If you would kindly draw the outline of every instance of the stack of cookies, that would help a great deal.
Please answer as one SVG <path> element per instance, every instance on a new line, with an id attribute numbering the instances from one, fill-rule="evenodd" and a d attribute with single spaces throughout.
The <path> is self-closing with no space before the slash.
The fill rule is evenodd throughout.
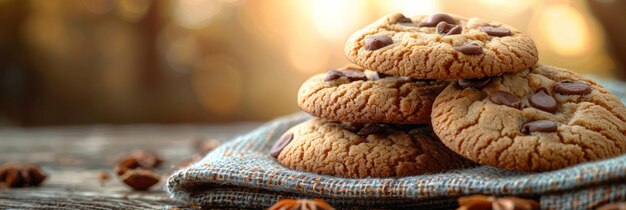
<path id="1" fill-rule="evenodd" d="M 298 103 L 301 109 L 315 117 L 288 130 L 271 149 L 271 155 L 288 168 L 315 173 L 355 178 L 374 177 L 393 177 L 432 173 L 472 166 L 476 163 L 514 170 L 539 171 L 553 170 L 585 162 L 609 158 L 626 153 L 626 109 L 620 100 L 595 82 L 565 69 L 538 64 L 538 53 L 533 41 L 529 37 L 513 27 L 497 22 L 446 14 L 409 17 L 398 13 L 389 15 L 354 33 L 346 43 L 345 54 L 352 64 L 314 76 L 304 83 L 298 92 Z"/>

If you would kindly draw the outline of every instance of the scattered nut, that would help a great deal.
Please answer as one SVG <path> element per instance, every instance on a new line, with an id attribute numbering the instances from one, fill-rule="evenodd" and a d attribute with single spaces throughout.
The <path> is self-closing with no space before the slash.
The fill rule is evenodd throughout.
<path id="1" fill-rule="evenodd" d="M 535 200 L 519 198 L 510 196 L 498 198 L 490 196 L 480 195 L 473 195 L 459 198 L 458 201 L 460 207 L 456 210 L 536 210 L 540 209 L 539 207 L 539 203 Z"/>
<path id="2" fill-rule="evenodd" d="M 108 179 L 110 178 L 108 172 L 102 171 L 101 171 L 98 176 L 99 180 L 104 181 L 110 180 Z"/>
<path id="3" fill-rule="evenodd" d="M 146 169 L 132 169 L 125 172 L 120 178 L 125 184 L 129 186 L 133 189 L 137 191 L 145 191 L 160 181 L 160 175 L 153 171 Z"/>
<path id="4" fill-rule="evenodd" d="M 136 160 L 138 165 L 143 168 L 157 168 L 164 162 L 163 160 L 159 158 L 157 154 L 153 152 L 144 150 L 136 150 L 122 158 L 122 162 L 129 159 L 133 159 Z"/>
<path id="5" fill-rule="evenodd" d="M 116 167 L 114 169 L 116 173 L 118 176 L 122 176 L 127 170 L 139 168 L 140 166 L 137 160 L 133 158 L 127 158 L 129 159 L 124 159 L 120 161 Z"/>
<path id="6" fill-rule="evenodd" d="M 124 174 L 126 170 L 133 169 L 141 168 L 146 169 L 154 169 L 159 167 L 164 161 L 158 157 L 156 153 L 148 151 L 140 150 L 136 150 L 131 153 L 127 155 L 123 158 L 121 160 L 115 168 L 115 172 L 120 176 Z"/>
<path id="7" fill-rule="evenodd" d="M 35 164 L 24 164 L 8 163 L 0 167 L 0 182 L 4 182 L 6 186 L 10 188 L 14 188 L 34 186 L 39 186 L 48 176 Z"/>
<path id="8" fill-rule="evenodd" d="M 98 175 L 98 179 L 100 180 L 101 186 L 103 186 L 105 182 L 109 181 L 110 177 L 108 172 L 104 171 L 101 171 Z"/>
<path id="9" fill-rule="evenodd" d="M 274 204 L 273 206 L 268 209 L 269 210 L 333 210 L 335 209 L 328 204 L 328 203 L 321 199 L 297 199 L 299 200 L 293 199 L 282 199 Z"/>
<path id="10" fill-rule="evenodd" d="M 152 152 L 141 150 L 136 150 L 123 158 L 114 169 L 119 178 L 127 185 L 137 191 L 144 191 L 149 189 L 149 188 L 160 181 L 160 175 L 153 170 L 163 164 L 163 160 L 159 158 L 157 154 Z"/>

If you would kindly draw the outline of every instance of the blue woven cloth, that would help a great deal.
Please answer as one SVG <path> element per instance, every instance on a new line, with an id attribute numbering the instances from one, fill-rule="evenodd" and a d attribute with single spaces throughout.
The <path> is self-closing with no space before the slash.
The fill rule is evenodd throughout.
<path id="1" fill-rule="evenodd" d="M 269 149 L 278 138 L 290 127 L 310 118 L 307 114 L 300 113 L 271 121 L 251 132 L 238 137 L 224 144 L 193 165 L 175 172 L 167 181 L 166 188 L 173 198 L 207 207 L 267 208 L 282 198 L 323 198 L 337 208 L 388 208 L 419 207 L 431 209 L 447 209 L 456 207 L 456 198 L 466 195 L 483 194 L 500 196 L 509 195 L 539 199 L 542 209 L 589 209 L 608 203 L 626 200 L 626 155 L 600 161 L 587 163 L 555 171 L 538 173 L 511 171 L 484 166 L 442 173 L 398 178 L 379 178 L 357 179 L 343 178 L 291 170 L 282 166 L 269 155 Z M 626 99 L 626 85 L 619 83 L 601 83 L 623 100 Z"/>

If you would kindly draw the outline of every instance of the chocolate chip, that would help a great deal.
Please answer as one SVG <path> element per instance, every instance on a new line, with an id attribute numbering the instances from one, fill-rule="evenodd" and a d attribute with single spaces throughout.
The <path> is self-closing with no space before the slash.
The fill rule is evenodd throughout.
<path id="1" fill-rule="evenodd" d="M 386 74 L 374 71 L 369 70 L 365 70 L 364 72 L 367 78 L 367 79 L 372 80 L 372 81 L 381 79 L 389 77 L 394 75 L 392 75 Z"/>
<path id="2" fill-rule="evenodd" d="M 529 102 L 532 106 L 538 109 L 549 112 L 554 113 L 556 112 L 557 108 L 557 104 L 555 100 L 552 96 L 548 94 L 548 91 L 544 88 L 540 88 L 535 94 L 530 97 Z"/>
<path id="3" fill-rule="evenodd" d="M 343 124 L 344 129 L 351 131 L 351 132 L 356 133 L 361 129 L 363 128 L 363 124 L 353 123 L 347 123 Z"/>
<path id="4" fill-rule="evenodd" d="M 422 125 L 408 124 L 395 124 L 391 126 L 393 129 L 401 131 L 408 131 L 412 130 L 421 126 Z"/>
<path id="5" fill-rule="evenodd" d="M 378 35 L 376 36 L 371 36 L 364 39 L 364 45 L 367 50 L 376 50 L 391 44 L 393 43 L 393 41 L 390 37 L 383 35 Z"/>
<path id="6" fill-rule="evenodd" d="M 382 73 L 379 72 L 378 74 L 380 78 L 385 78 L 393 76 L 395 75 L 393 75 Z"/>
<path id="7" fill-rule="evenodd" d="M 343 76 L 343 73 L 337 70 L 332 70 L 327 72 L 325 77 L 324 80 L 326 82 L 335 80 Z"/>
<path id="8" fill-rule="evenodd" d="M 409 18 L 403 15 L 397 19 L 396 22 L 399 23 L 412 23 L 412 20 Z"/>
<path id="9" fill-rule="evenodd" d="M 487 85 L 490 81 L 490 77 L 486 77 L 482 78 L 464 79 L 459 79 L 458 81 L 458 85 L 463 88 L 471 87 L 474 88 L 481 88 Z"/>
<path id="10" fill-rule="evenodd" d="M 440 22 L 436 27 L 436 32 L 439 34 L 446 35 L 450 35 L 461 34 L 462 30 L 462 27 L 457 25 L 451 24 L 444 22 Z"/>
<path id="11" fill-rule="evenodd" d="M 533 132 L 553 132 L 557 131 L 557 125 L 555 122 L 547 120 L 539 120 L 535 121 L 529 122 L 523 125 L 521 131 L 522 133 L 527 134 Z"/>
<path id="12" fill-rule="evenodd" d="M 368 124 L 360 130 L 357 134 L 362 136 L 366 136 L 372 134 L 379 134 L 385 131 L 386 129 L 387 128 L 383 125 L 377 124 Z"/>
<path id="13" fill-rule="evenodd" d="M 350 81 L 365 80 L 367 80 L 367 78 L 364 72 L 356 70 L 348 69 L 344 70 L 340 70 L 343 75 L 343 76 L 347 77 Z"/>
<path id="14" fill-rule="evenodd" d="M 353 81 L 362 80 L 366 80 L 368 79 L 365 73 L 361 71 L 357 70 L 347 69 L 343 69 L 345 70 L 332 70 L 328 72 L 327 73 L 324 79 L 326 82 L 335 80 L 343 76 L 345 76 L 348 80 Z"/>
<path id="15" fill-rule="evenodd" d="M 591 88 L 589 84 L 581 82 L 568 81 L 564 81 L 562 82 L 558 82 L 554 90 L 557 94 L 558 93 L 566 95 L 583 95 L 588 94 L 591 92 Z"/>
<path id="16" fill-rule="evenodd" d="M 521 106 L 521 99 L 518 97 L 508 92 L 498 90 L 490 95 L 490 100 L 494 103 L 500 105 L 504 105 L 515 108 L 519 109 Z"/>
<path id="17" fill-rule="evenodd" d="M 512 34 L 511 30 L 501 27 L 485 26 L 481 26 L 480 29 L 484 32 L 491 36 L 503 37 L 504 36 L 511 36 Z"/>
<path id="18" fill-rule="evenodd" d="M 281 152 L 293 139 L 294 135 L 291 133 L 286 133 L 281 136 L 270 149 L 270 155 L 273 157 L 278 157 L 278 156 Z"/>
<path id="19" fill-rule="evenodd" d="M 456 20 L 452 17 L 449 15 L 441 13 L 437 13 L 439 14 L 434 14 L 428 17 L 425 21 L 420 24 L 420 27 L 434 27 L 441 22 L 446 22 L 450 24 L 456 24 Z"/>
<path id="20" fill-rule="evenodd" d="M 478 55 L 483 53 L 483 51 L 482 47 L 475 43 L 470 43 L 466 44 L 456 48 L 454 49 L 464 54 L 469 55 Z"/>
<path id="21" fill-rule="evenodd" d="M 416 136 L 423 135 L 421 136 L 425 135 L 428 136 L 424 129 L 413 129 L 411 130 L 410 130 L 406 133 L 409 134 L 411 136 Z"/>
<path id="22" fill-rule="evenodd" d="M 438 81 L 435 79 L 424 79 L 410 78 L 413 82 L 423 82 L 427 83 L 429 82 Z"/>

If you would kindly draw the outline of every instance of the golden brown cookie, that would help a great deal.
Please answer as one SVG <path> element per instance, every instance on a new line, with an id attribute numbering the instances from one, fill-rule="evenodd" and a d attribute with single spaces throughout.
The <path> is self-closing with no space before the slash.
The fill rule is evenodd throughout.
<path id="1" fill-rule="evenodd" d="M 345 53 L 348 59 L 356 64 L 381 73 L 428 79 L 440 79 L 477 78 L 500 75 L 509 72 L 517 72 L 534 66 L 538 59 L 538 53 L 534 43 L 527 35 L 512 27 L 501 23 L 474 18 L 467 18 L 455 15 L 439 14 L 428 16 L 416 16 L 408 18 L 398 12 L 384 17 L 351 35 L 348 40 L 345 47 Z"/>
<path id="2" fill-rule="evenodd" d="M 479 80 L 461 80 L 451 83 L 437 98 L 433 106 L 432 119 L 433 128 L 444 144 L 454 151 L 471 160 L 481 163 L 507 169 L 539 171 L 558 169 L 580 163 L 613 157 L 626 153 L 626 109 L 618 98 L 593 81 L 567 70 L 539 64 L 533 68 L 516 73 Z"/>
<path id="3" fill-rule="evenodd" d="M 430 115 L 432 104 L 436 96 L 449 84 L 444 81 L 437 81 L 417 80 L 406 77 L 381 74 L 353 65 L 342 68 L 313 76 L 302 85 L 298 94 L 298 103 L 301 109 L 311 115 L 332 120 L 359 123 L 388 123 L 407 124 L 430 123 Z"/>
<path id="4" fill-rule="evenodd" d="M 291 169 L 330 175 L 355 178 L 376 177 L 397 177 L 428 173 L 434 173 L 468 166 L 472 163 L 446 148 L 434 135 L 430 126 L 375 124 L 358 124 L 334 122 L 318 118 L 313 118 L 292 128 L 285 133 L 272 149 L 272 155 L 276 157 L 280 163 Z"/>

